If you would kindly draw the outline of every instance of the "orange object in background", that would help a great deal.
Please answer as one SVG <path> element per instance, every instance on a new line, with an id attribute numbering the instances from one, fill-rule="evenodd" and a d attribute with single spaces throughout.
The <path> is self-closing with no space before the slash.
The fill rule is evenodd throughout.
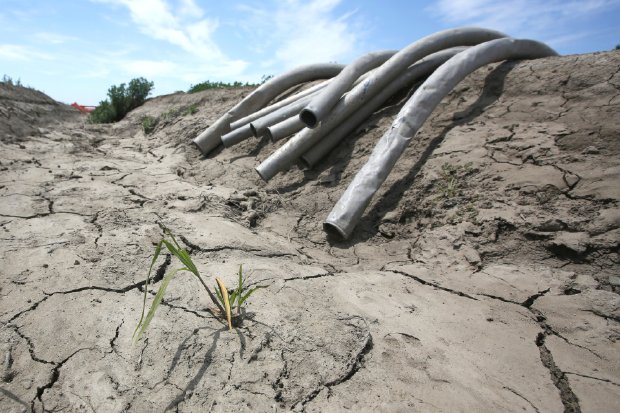
<path id="1" fill-rule="evenodd" d="M 96 107 L 97 106 L 89 106 L 79 105 L 79 104 L 75 102 L 71 104 L 71 106 L 77 109 L 81 112 L 85 113 L 89 113 L 93 111 Z"/>

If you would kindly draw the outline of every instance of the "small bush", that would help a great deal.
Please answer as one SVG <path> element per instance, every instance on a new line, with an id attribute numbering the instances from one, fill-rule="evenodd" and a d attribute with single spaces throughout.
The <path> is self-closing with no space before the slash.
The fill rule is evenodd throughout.
<path id="1" fill-rule="evenodd" d="M 6 75 L 3 75 L 2 83 L 9 84 L 7 85 L 14 86 L 23 87 L 23 86 L 20 79 L 18 77 L 17 81 L 13 81 L 13 79 L 9 76 L 5 74 Z"/>
<path id="2" fill-rule="evenodd" d="M 185 111 L 185 115 L 192 115 L 198 112 L 198 109 L 197 104 L 191 104 Z"/>
<path id="3" fill-rule="evenodd" d="M 148 115 L 142 118 L 142 127 L 145 134 L 147 135 L 153 132 L 158 123 L 158 119 Z"/>
<path id="4" fill-rule="evenodd" d="M 213 89 L 237 88 L 244 87 L 255 87 L 260 85 L 248 82 L 244 83 L 237 81 L 231 83 L 206 81 L 197 84 L 190 87 L 187 93 L 195 93 L 206 90 Z"/>
<path id="5" fill-rule="evenodd" d="M 117 86 L 111 86 L 108 90 L 108 100 L 101 101 L 99 105 L 91 114 L 89 120 L 92 123 L 110 123 L 119 121 L 125 117 L 128 112 L 142 105 L 154 87 L 154 83 L 140 77 L 131 80 L 127 86 L 123 83 Z"/>

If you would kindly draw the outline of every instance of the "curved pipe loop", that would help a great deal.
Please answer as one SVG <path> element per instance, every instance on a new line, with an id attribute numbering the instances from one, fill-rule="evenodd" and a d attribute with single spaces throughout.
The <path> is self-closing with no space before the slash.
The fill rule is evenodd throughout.
<path id="1" fill-rule="evenodd" d="M 307 126 L 305 124 L 298 116 L 293 116 L 283 121 L 278 123 L 267 128 L 266 129 L 265 133 L 273 143 L 282 139 L 292 135 Z"/>
<path id="2" fill-rule="evenodd" d="M 221 144 L 221 136 L 231 131 L 229 124 L 263 107 L 273 99 L 291 87 L 302 83 L 319 79 L 324 79 L 336 76 L 344 67 L 344 65 L 328 63 L 326 64 L 313 64 L 298 67 L 276 77 L 271 79 L 256 89 L 221 117 L 212 125 L 196 137 L 193 142 L 203 154 L 207 154 Z"/>
<path id="3" fill-rule="evenodd" d="M 356 86 L 335 105 L 330 114 L 319 126 L 313 129 L 305 129 L 290 139 L 255 169 L 261 178 L 268 181 L 279 172 L 287 169 L 304 153 L 322 139 L 326 132 L 336 127 L 341 120 L 347 117 L 375 95 L 390 82 L 402 73 L 412 64 L 430 54 L 449 48 L 460 46 L 469 46 L 495 39 L 506 37 L 506 35 L 497 31 L 478 28 L 460 28 L 439 32 L 423 38 L 413 43 L 395 54 L 363 81 Z"/>
<path id="4" fill-rule="evenodd" d="M 371 99 L 347 118 L 341 121 L 340 124 L 326 134 L 326 136 L 300 157 L 303 165 L 310 168 L 317 164 L 320 160 L 328 154 L 344 139 L 354 130 L 366 120 L 391 97 L 401 90 L 412 85 L 428 75 L 438 67 L 456 54 L 466 49 L 466 47 L 456 47 L 437 52 L 428 56 L 411 66 L 400 76 L 395 79 Z"/>
<path id="5" fill-rule="evenodd" d="M 401 110 L 390 128 L 379 141 L 366 164 L 362 167 L 332 210 L 324 223 L 324 229 L 328 234 L 337 235 L 347 240 L 372 198 L 389 174 L 398 159 L 424 122 L 439 103 L 457 84 L 473 71 L 487 64 L 504 60 L 531 59 L 557 55 L 555 51 L 542 43 L 531 40 L 520 40 L 508 38 L 489 41 L 473 47 L 454 56 L 433 73 L 417 90 Z"/>
<path id="6" fill-rule="evenodd" d="M 356 80 L 365 73 L 379 66 L 393 56 L 398 51 L 392 50 L 386 50 L 366 54 L 362 56 L 346 66 L 319 95 L 314 98 L 307 106 L 303 108 L 299 115 L 301 120 L 310 128 L 314 128 L 329 112 L 346 91 L 350 90 Z"/>

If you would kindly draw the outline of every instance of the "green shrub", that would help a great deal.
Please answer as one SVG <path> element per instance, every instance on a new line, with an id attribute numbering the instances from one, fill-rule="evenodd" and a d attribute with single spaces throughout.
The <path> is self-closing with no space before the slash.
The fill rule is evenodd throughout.
<path id="1" fill-rule="evenodd" d="M 143 117 L 142 122 L 142 127 L 145 134 L 147 135 L 153 132 L 158 123 L 158 119 L 148 115 Z"/>
<path id="2" fill-rule="evenodd" d="M 9 76 L 5 74 L 4 76 L 3 74 L 3 78 L 1 83 L 4 83 L 13 86 L 23 87 L 23 86 L 20 79 L 18 77 L 17 81 L 13 81 L 13 79 Z"/>
<path id="3" fill-rule="evenodd" d="M 259 86 L 256 84 L 252 84 L 248 82 L 244 83 L 237 81 L 230 83 L 205 81 L 191 86 L 188 91 L 188 93 L 195 93 L 206 90 L 213 89 L 236 88 L 254 86 Z"/>
<path id="4" fill-rule="evenodd" d="M 198 112 L 198 108 L 196 103 L 192 104 L 185 110 L 185 115 L 192 115 Z"/>
<path id="5" fill-rule="evenodd" d="M 101 101 L 99 105 L 91 114 L 89 120 L 92 123 L 110 123 L 119 121 L 124 118 L 127 113 L 143 104 L 149 94 L 154 87 L 154 83 L 140 77 L 131 80 L 127 86 L 123 83 L 117 86 L 111 86 L 108 90 L 108 100 Z"/>

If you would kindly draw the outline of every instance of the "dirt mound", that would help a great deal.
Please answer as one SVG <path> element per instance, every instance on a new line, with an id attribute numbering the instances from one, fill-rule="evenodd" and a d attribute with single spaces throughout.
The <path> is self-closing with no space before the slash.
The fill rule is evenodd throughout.
<path id="1" fill-rule="evenodd" d="M 116 125 L 93 125 L 69 121 L 48 126 L 18 142 L 0 141 L 0 272 L 0 339 L 4 346 L 0 403 L 1 411 L 138 411 L 371 411 L 618 411 L 620 400 L 619 194 L 620 51 L 489 65 L 475 72 L 446 97 L 406 152 L 347 243 L 326 238 L 321 223 L 400 108 L 408 92 L 404 90 L 313 170 L 294 168 L 265 184 L 252 169 L 275 149 L 268 141 L 251 140 L 202 158 L 190 141 L 252 89 L 217 90 L 152 98 Z M 150 329 L 138 345 L 130 345 L 141 307 L 144 277 L 159 233 L 158 220 L 173 230 L 211 284 L 217 275 L 233 286 L 239 263 L 265 288 L 251 297 L 243 325 L 231 333 L 213 313 L 196 280 L 180 274 L 175 278 Z M 148 291 L 151 298 L 164 273 L 179 265 L 163 255 L 157 262 L 157 283 Z"/>
<path id="2" fill-rule="evenodd" d="M 41 92 L 31 88 L 14 85 L 4 82 L 0 82 L 0 138 L 2 142 L 17 142 L 33 134 L 40 135 L 39 128 L 83 118 L 75 108 L 58 102 Z"/>

